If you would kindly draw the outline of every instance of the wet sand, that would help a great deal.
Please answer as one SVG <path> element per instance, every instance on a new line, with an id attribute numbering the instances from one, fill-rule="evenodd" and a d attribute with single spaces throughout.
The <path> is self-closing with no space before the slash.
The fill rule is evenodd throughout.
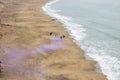
<path id="1" fill-rule="evenodd" d="M 41 8 L 47 1 L 48 0 L 0 0 L 0 54 L 0 60 L 4 59 L 4 53 L 9 50 L 12 49 L 19 49 L 18 51 L 22 49 L 27 49 L 31 50 L 37 48 L 37 46 L 44 44 L 42 43 L 49 44 L 50 44 L 50 37 L 49 33 L 52 32 L 54 36 L 58 36 L 65 35 L 66 37 L 60 41 L 64 46 L 65 47 L 54 50 L 46 51 L 42 53 L 34 55 L 27 56 L 20 64 L 16 64 L 17 61 L 13 62 L 14 68 L 6 67 L 6 66 L 3 62 L 3 72 L 0 76 L 0 80 L 107 80 L 105 75 L 96 72 L 96 62 L 91 60 L 86 60 L 84 53 L 73 41 L 73 40 L 66 31 L 61 23 L 60 23 L 44 13 Z"/>

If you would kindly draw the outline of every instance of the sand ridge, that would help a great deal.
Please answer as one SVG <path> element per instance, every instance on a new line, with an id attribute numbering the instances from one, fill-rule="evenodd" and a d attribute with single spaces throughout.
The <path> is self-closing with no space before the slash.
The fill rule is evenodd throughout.
<path id="1" fill-rule="evenodd" d="M 66 46 L 63 48 L 58 49 L 50 51 L 44 52 L 42 54 L 32 55 L 34 56 L 29 56 L 23 60 L 23 61 L 18 68 L 11 70 L 8 69 L 6 73 L 6 71 L 1 74 L 0 79 L 1 80 L 107 80 L 105 75 L 96 72 L 95 70 L 96 70 L 95 66 L 96 62 L 91 60 L 86 60 L 84 56 L 84 51 L 81 50 L 73 41 L 63 27 L 63 25 L 49 16 L 48 16 L 43 12 L 41 8 L 47 1 L 48 0 L 0 0 L 0 51 L 1 55 L 0 53 L 0 59 L 4 58 L 2 55 L 8 50 L 12 48 L 22 48 L 31 49 L 35 48 L 39 45 L 43 44 L 44 43 L 49 44 L 50 42 L 49 38 L 50 38 L 49 32 L 53 32 L 53 34 L 58 36 L 65 35 L 65 39 L 61 40 L 60 42 Z M 16 70 L 20 67 L 24 67 L 24 69 L 22 69 L 16 73 Z"/>

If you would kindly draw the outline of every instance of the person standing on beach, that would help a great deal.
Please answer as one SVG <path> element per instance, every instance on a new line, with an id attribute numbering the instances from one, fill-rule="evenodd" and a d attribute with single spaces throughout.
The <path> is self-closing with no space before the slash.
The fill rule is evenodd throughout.
<path id="1" fill-rule="evenodd" d="M 53 33 L 54 32 L 50 32 L 50 37 Z"/>
<path id="2" fill-rule="evenodd" d="M 2 73 L 2 65 L 1 67 L 2 62 L 0 60 L 0 73 Z"/>

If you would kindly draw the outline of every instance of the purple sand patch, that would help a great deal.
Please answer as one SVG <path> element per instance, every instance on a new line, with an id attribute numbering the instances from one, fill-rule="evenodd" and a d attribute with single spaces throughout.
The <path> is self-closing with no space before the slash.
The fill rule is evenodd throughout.
<path id="1" fill-rule="evenodd" d="M 54 36 L 50 37 L 51 44 L 50 42 L 50 44 L 46 44 L 40 45 L 34 49 L 32 50 L 20 48 L 19 47 L 17 48 L 12 48 L 11 50 L 11 48 L 6 51 L 5 52 L 4 57 L 3 55 L 3 60 L 2 61 L 5 69 L 7 70 L 16 71 L 14 72 L 19 72 L 23 71 L 24 73 L 25 70 L 23 66 L 22 65 L 23 60 L 28 57 L 33 55 L 40 54 L 44 52 L 55 50 L 65 47 L 64 46 L 62 43 L 60 43 L 61 38 L 59 37 L 52 37 Z"/>

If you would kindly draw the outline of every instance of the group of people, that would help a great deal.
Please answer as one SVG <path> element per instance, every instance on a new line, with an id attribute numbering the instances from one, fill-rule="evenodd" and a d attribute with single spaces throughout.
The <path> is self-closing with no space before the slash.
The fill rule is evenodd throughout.
<path id="1" fill-rule="evenodd" d="M 65 35 L 63 35 L 59 37 L 62 39 L 65 38 Z M 53 34 L 53 32 L 50 32 L 50 36 L 54 35 Z M 55 36 L 56 36 L 56 35 L 55 34 Z"/>

